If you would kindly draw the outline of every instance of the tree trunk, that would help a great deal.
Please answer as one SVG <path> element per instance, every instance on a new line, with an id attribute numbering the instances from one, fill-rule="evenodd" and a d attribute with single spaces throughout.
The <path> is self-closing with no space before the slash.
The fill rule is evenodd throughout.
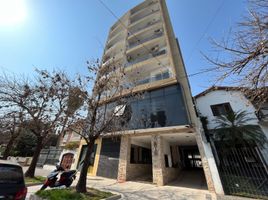
<path id="1" fill-rule="evenodd" d="M 88 169 L 90 165 L 90 157 L 93 150 L 94 142 L 95 144 L 95 139 L 89 141 L 91 142 L 88 145 L 88 146 L 85 158 L 83 164 L 80 174 L 80 176 L 78 182 L 76 186 L 76 191 L 79 193 L 85 193 L 87 192 L 86 183 L 87 179 L 87 175 Z"/>
<path id="2" fill-rule="evenodd" d="M 25 177 L 34 177 L 35 173 L 35 169 L 37 164 L 40 153 L 43 147 L 43 137 L 39 137 L 38 136 L 37 143 L 33 157 L 31 163 L 29 167 L 25 173 Z"/>
<path id="3" fill-rule="evenodd" d="M 13 137 L 11 137 L 9 141 L 3 154 L 3 158 L 5 161 L 10 154 L 10 152 L 12 148 L 15 138 Z"/>

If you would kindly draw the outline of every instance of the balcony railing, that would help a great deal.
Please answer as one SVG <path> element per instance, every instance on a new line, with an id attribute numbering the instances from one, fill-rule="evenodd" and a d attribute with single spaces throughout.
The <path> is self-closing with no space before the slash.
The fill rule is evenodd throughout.
<path id="1" fill-rule="evenodd" d="M 156 10 L 150 11 L 150 12 L 144 15 L 142 15 L 136 18 L 130 20 L 132 24 L 133 23 L 134 23 L 138 21 L 143 18 L 147 18 L 146 17 L 158 12 L 160 9 L 159 8 Z"/>
<path id="2" fill-rule="evenodd" d="M 136 33 L 141 30 L 145 29 L 151 26 L 160 22 L 162 20 L 158 19 L 160 20 L 154 21 L 148 22 L 148 23 L 141 27 L 136 29 L 130 33 L 132 34 L 132 35 Z"/>
<path id="3" fill-rule="evenodd" d="M 150 37 L 146 38 L 142 40 L 139 40 L 129 44 L 128 47 L 128 49 L 130 49 L 141 44 L 154 39 L 157 38 L 161 37 L 162 35 L 163 37 L 163 32 L 157 32 L 159 33 L 155 33 Z"/>
<path id="4" fill-rule="evenodd" d="M 135 59 L 132 61 L 128 61 L 128 62 L 125 67 L 128 67 L 132 65 L 146 60 L 151 58 L 166 54 L 166 50 L 165 49 L 157 52 L 155 52 L 151 53 L 144 56 L 139 57 Z"/>
<path id="5" fill-rule="evenodd" d="M 157 74 L 154 76 L 148 77 L 144 79 L 137 81 L 136 85 L 137 83 L 137 85 L 141 85 L 154 82 L 157 81 L 158 81 L 170 78 L 171 77 L 169 72 L 167 70 L 166 72 Z"/>

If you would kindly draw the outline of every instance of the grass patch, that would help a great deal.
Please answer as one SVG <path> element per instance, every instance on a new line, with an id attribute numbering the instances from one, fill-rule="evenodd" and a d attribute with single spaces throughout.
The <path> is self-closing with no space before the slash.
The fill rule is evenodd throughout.
<path id="1" fill-rule="evenodd" d="M 46 178 L 41 176 L 37 176 L 33 178 L 25 177 L 25 184 L 28 185 L 32 184 L 43 183 L 44 182 Z"/>
<path id="2" fill-rule="evenodd" d="M 80 193 L 77 193 L 74 188 L 69 188 L 67 189 L 60 189 L 44 190 L 36 192 L 36 195 L 42 198 L 49 200 L 99 200 L 105 198 L 109 198 L 107 197 L 113 196 L 113 194 L 109 192 L 105 192 L 97 190 L 92 188 L 88 188 L 88 193 L 84 194 Z"/>

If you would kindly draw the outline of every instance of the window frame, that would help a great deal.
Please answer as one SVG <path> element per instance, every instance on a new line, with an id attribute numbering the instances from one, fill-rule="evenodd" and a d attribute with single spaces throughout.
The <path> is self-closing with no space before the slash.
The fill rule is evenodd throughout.
<path id="1" fill-rule="evenodd" d="M 231 106 L 230 102 L 226 102 L 224 103 L 216 104 L 210 105 L 210 106 L 213 116 L 218 116 L 225 115 L 229 112 L 233 112 L 233 110 Z M 219 109 L 219 107 L 223 108 L 225 113 L 223 114 L 222 115 Z"/>

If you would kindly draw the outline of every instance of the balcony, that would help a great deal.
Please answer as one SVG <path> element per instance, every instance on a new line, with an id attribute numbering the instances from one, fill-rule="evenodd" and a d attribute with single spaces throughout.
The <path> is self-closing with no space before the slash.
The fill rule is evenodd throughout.
<path id="1" fill-rule="evenodd" d="M 113 47 L 118 43 L 124 41 L 125 41 L 124 36 L 125 35 L 120 34 L 115 37 L 109 40 L 108 41 L 106 47 L 106 51 L 107 51 Z"/>
<path id="2" fill-rule="evenodd" d="M 125 66 L 126 68 L 132 65 L 136 64 L 140 62 L 142 62 L 149 59 L 163 55 L 167 53 L 166 49 L 165 49 L 155 52 L 150 53 L 144 56 L 141 56 L 133 60 L 132 59 L 131 57 L 128 57 L 128 62 Z"/>
<path id="3" fill-rule="evenodd" d="M 107 56 L 103 61 L 103 65 L 101 66 L 105 67 L 110 64 L 113 64 L 118 63 L 122 58 L 123 60 L 123 54 L 122 52 L 118 52 L 113 56 Z"/>
<path id="4" fill-rule="evenodd" d="M 169 71 L 165 71 L 165 72 L 160 73 L 153 76 L 148 77 L 144 79 L 138 80 L 136 83 L 136 85 L 141 85 L 151 83 L 153 82 L 162 80 L 167 79 L 171 77 L 171 73 Z"/>
<path id="5" fill-rule="evenodd" d="M 155 32 L 153 35 L 147 38 L 140 40 L 136 40 L 133 42 L 129 43 L 128 48 L 126 49 L 130 49 L 146 42 L 154 39 L 159 38 L 163 36 L 163 32 Z"/>
<path id="6" fill-rule="evenodd" d="M 129 16 L 125 15 L 122 17 L 111 27 L 109 35 L 109 38 L 113 38 L 115 36 L 124 29 L 124 26 L 127 26 L 128 22 L 128 17 Z"/>
<path id="7" fill-rule="evenodd" d="M 131 15 L 137 14 L 138 13 L 144 10 L 144 9 L 149 7 L 157 3 L 157 1 L 153 0 L 151 1 L 146 1 L 143 3 L 137 6 L 131 10 Z"/>
<path id="8" fill-rule="evenodd" d="M 149 29 L 149 27 L 153 27 L 153 25 L 157 24 L 162 20 L 158 19 L 160 20 L 152 21 L 151 21 L 145 24 L 144 25 L 134 29 L 135 30 L 131 31 L 131 35 L 128 36 L 131 37 L 135 35 L 133 34 L 136 34 L 142 30 L 145 31 Z"/>
<path id="9" fill-rule="evenodd" d="M 158 7 L 158 9 L 150 11 L 148 12 L 150 13 L 146 13 L 142 15 L 140 15 L 130 20 L 131 25 L 132 24 L 136 23 L 140 20 L 145 19 L 145 18 L 158 12 L 159 12 L 160 9 Z"/>

